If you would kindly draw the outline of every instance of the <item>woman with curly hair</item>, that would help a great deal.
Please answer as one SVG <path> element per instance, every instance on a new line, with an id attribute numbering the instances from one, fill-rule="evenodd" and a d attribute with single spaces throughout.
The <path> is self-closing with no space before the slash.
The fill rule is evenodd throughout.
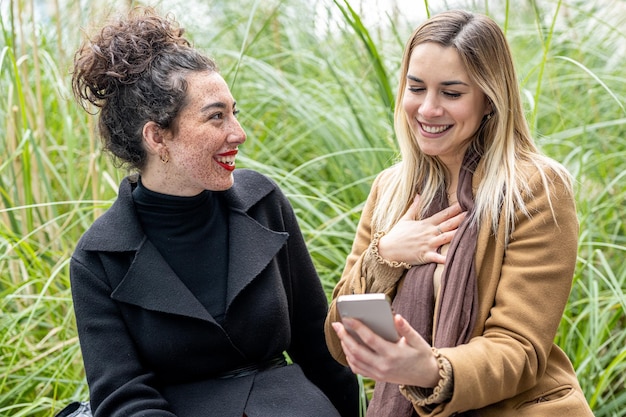
<path id="1" fill-rule="evenodd" d="M 289 202 L 274 182 L 256 171 L 235 169 L 237 152 L 247 138 L 237 118 L 237 105 L 215 62 L 192 47 L 175 21 L 145 8 L 104 26 L 96 36 L 84 43 L 76 53 L 72 83 L 77 100 L 89 110 L 91 105 L 99 109 L 99 131 L 105 147 L 119 163 L 136 171 L 122 181 L 116 201 L 82 236 L 70 261 L 71 285 L 78 331 L 90 393 L 91 409 L 96 417 L 153 417 L 264 416 L 355 417 L 358 413 L 358 384 L 350 370 L 333 360 L 324 341 L 323 323 L 327 312 L 326 298 Z"/>

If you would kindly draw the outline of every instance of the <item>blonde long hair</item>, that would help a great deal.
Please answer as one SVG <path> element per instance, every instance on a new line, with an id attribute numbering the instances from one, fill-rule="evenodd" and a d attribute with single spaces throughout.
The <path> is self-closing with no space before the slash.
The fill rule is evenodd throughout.
<path id="1" fill-rule="evenodd" d="M 436 195 L 446 189 L 446 168 L 437 157 L 429 156 L 421 152 L 402 105 L 407 83 L 406 76 L 412 52 L 417 45 L 427 42 L 432 42 L 456 49 L 470 77 L 486 95 L 492 106 L 492 117 L 484 119 L 473 140 L 471 146 L 482 155 L 483 178 L 475 196 L 474 222 L 490 221 L 495 233 L 500 217 L 504 215 L 507 240 L 514 229 L 516 208 L 528 216 L 523 197 L 533 195 L 523 169 L 519 169 L 521 164 L 531 164 L 536 166 L 542 176 L 544 187 L 549 188 L 548 168 L 552 170 L 567 184 L 571 184 L 569 173 L 558 163 L 540 154 L 532 138 L 524 113 L 512 56 L 504 34 L 496 23 L 488 17 L 460 10 L 452 10 L 435 15 L 417 28 L 408 41 L 404 50 L 394 116 L 395 128 L 401 153 L 401 161 L 397 164 L 398 171 L 383 191 L 373 215 L 373 222 L 375 230 L 389 230 L 404 214 L 416 194 L 420 194 L 422 216 Z"/>

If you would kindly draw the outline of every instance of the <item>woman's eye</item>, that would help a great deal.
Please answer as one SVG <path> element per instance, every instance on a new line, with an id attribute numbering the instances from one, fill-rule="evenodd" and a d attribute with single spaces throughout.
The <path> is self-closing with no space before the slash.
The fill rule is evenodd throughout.
<path id="1" fill-rule="evenodd" d="M 233 116 L 234 114 L 235 118 L 237 118 L 240 112 L 241 111 L 237 109 L 233 111 Z"/>
<path id="2" fill-rule="evenodd" d="M 414 93 L 419 93 L 425 90 L 425 88 L 421 87 L 414 86 L 410 86 L 409 85 L 408 90 Z"/>
<path id="3" fill-rule="evenodd" d="M 211 115 L 210 118 L 212 120 L 219 120 L 223 119 L 224 116 L 222 112 L 221 112 Z"/>
<path id="4" fill-rule="evenodd" d="M 461 94 L 459 93 L 454 92 L 450 92 L 444 91 L 443 94 L 448 97 L 451 98 L 457 98 L 461 96 Z"/>

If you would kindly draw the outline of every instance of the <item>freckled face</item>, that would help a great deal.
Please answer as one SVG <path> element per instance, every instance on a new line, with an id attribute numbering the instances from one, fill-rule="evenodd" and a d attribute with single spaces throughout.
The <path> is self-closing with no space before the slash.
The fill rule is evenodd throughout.
<path id="1" fill-rule="evenodd" d="M 204 190 L 222 191 L 230 188 L 233 183 L 232 173 L 235 168 L 235 159 L 238 149 L 236 148 L 246 140 L 246 135 L 236 117 L 236 104 L 226 83 L 217 72 L 197 72 L 187 75 L 187 103 L 175 120 L 176 128 L 173 135 L 164 141 L 169 151 L 170 160 L 167 164 L 167 185 L 169 189 L 164 192 L 174 195 L 187 196 L 197 195 Z"/>
<path id="2" fill-rule="evenodd" d="M 416 46 L 411 55 L 407 75 L 407 85 L 402 104 L 411 128 L 415 135 L 420 149 L 427 155 L 438 156 L 448 167 L 456 166 L 461 162 L 465 152 L 485 115 L 491 111 L 487 104 L 488 100 L 480 88 L 471 81 L 460 59 L 458 52 L 453 47 L 443 47 L 436 43 L 428 42 Z"/>

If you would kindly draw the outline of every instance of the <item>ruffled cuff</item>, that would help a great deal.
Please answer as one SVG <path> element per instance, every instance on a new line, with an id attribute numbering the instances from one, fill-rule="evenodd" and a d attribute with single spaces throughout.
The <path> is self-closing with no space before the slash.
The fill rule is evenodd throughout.
<path id="1" fill-rule="evenodd" d="M 378 244 L 380 239 L 385 235 L 385 231 L 380 231 L 375 233 L 369 247 L 370 252 L 376 261 L 377 263 L 386 265 L 392 268 L 398 268 L 409 269 L 413 266 L 405 262 L 390 261 L 381 257 L 378 251 Z"/>
<path id="2" fill-rule="evenodd" d="M 454 381 L 452 368 L 450 363 L 447 358 L 443 357 L 436 348 L 432 348 L 438 363 L 440 379 L 437 385 L 433 388 L 427 388 L 412 386 L 401 385 L 400 389 L 403 395 L 413 402 L 412 403 L 420 407 L 424 407 L 429 409 L 435 406 L 451 399 L 454 387 Z"/>
<path id="3" fill-rule="evenodd" d="M 375 233 L 371 242 L 364 255 L 362 267 L 362 275 L 366 280 L 370 280 L 368 287 L 370 292 L 385 292 L 394 286 L 406 271 L 412 267 L 410 264 L 404 262 L 390 261 L 381 257 L 378 252 L 378 245 L 379 239 L 384 235 L 384 231 Z"/>

